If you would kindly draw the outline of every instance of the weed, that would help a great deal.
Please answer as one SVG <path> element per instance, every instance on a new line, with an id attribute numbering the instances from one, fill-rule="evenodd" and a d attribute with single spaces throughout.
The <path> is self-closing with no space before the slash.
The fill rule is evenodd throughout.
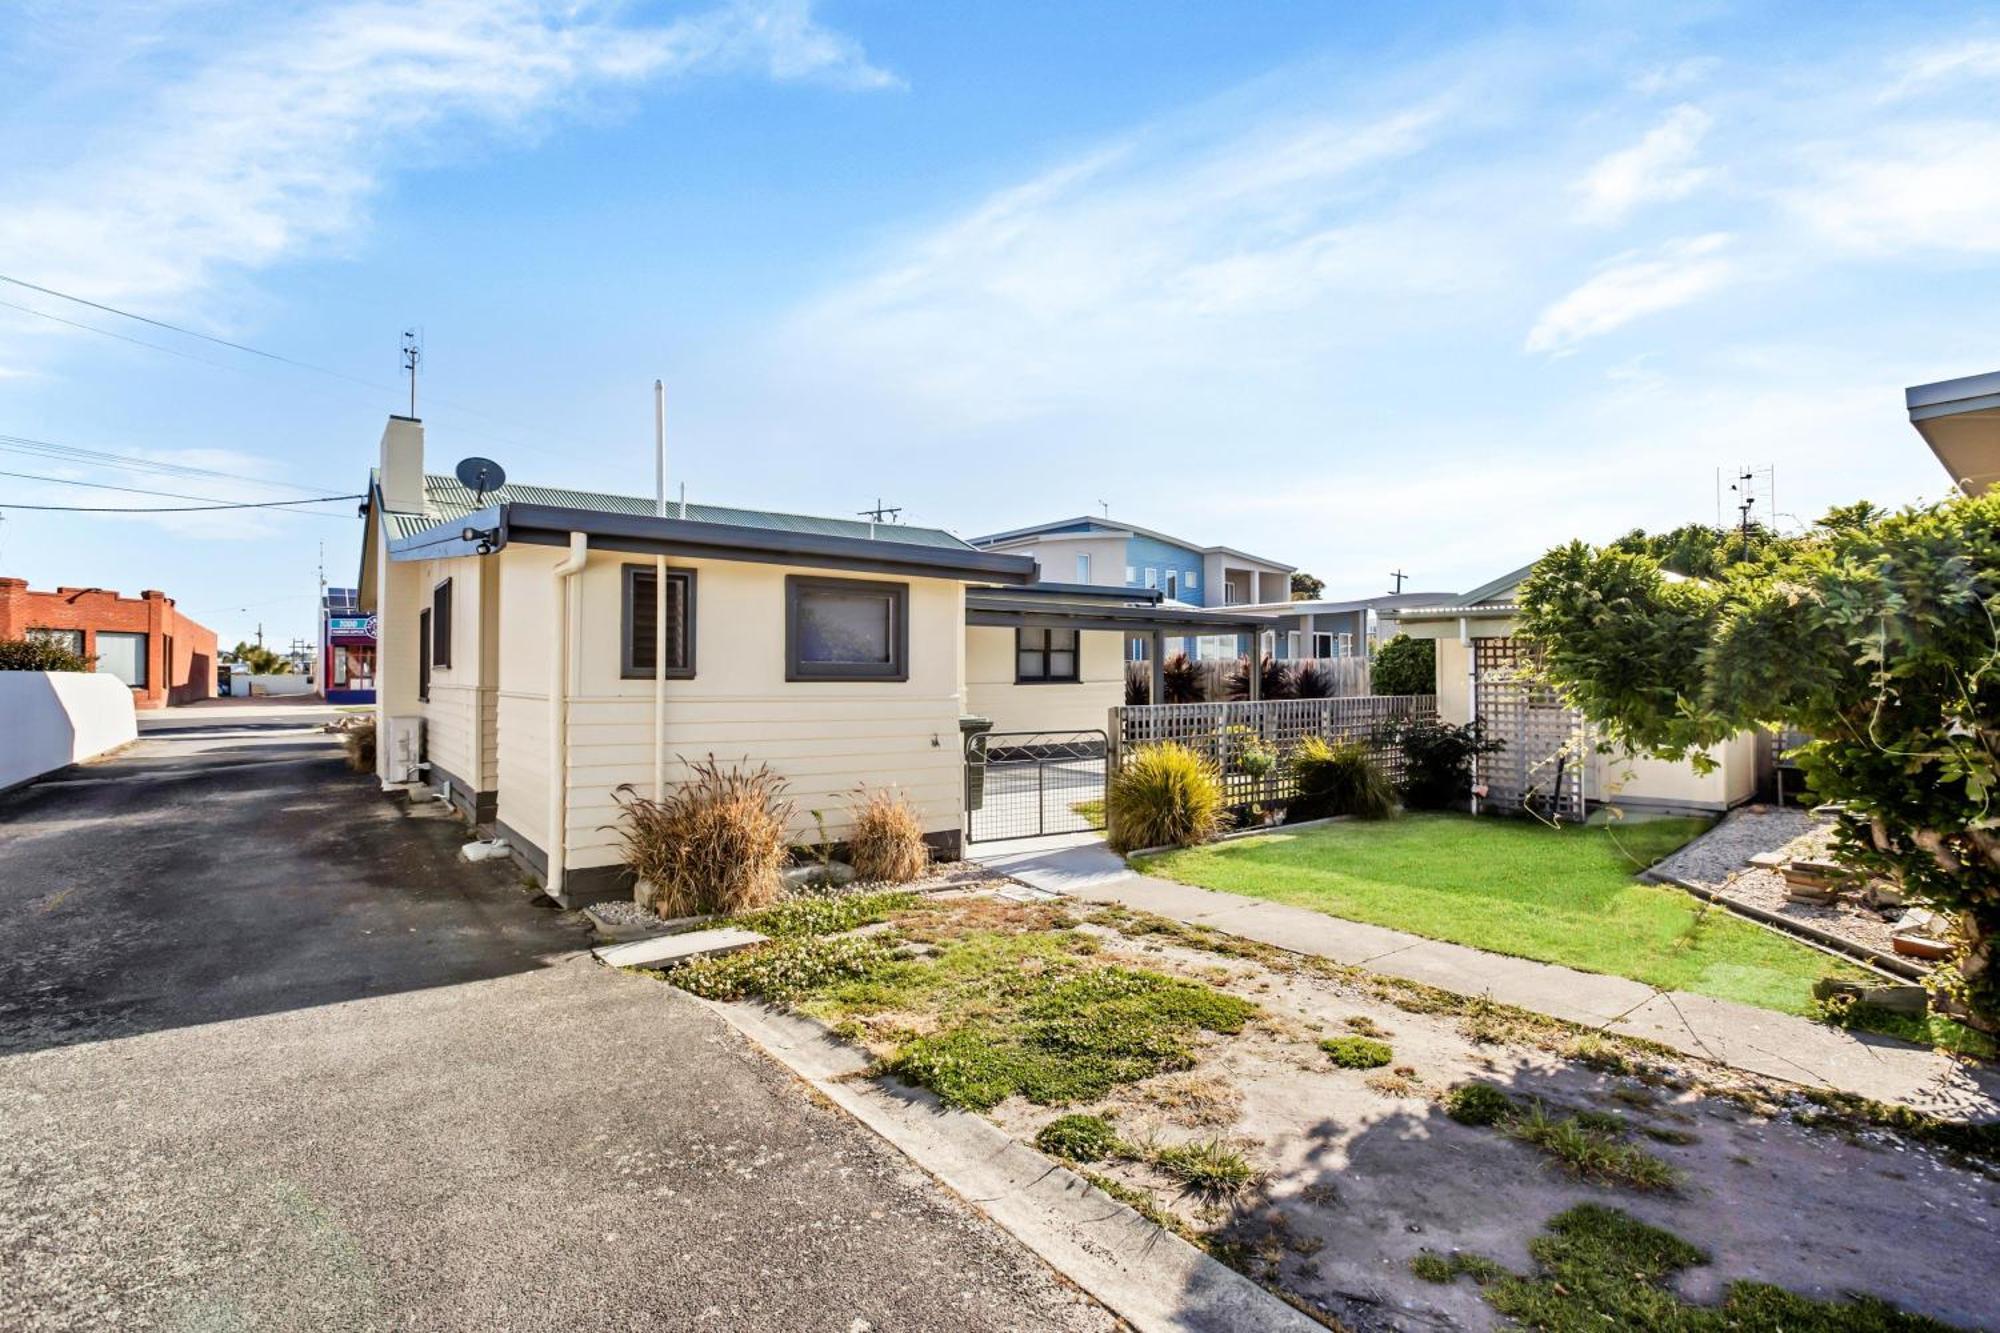
<path id="1" fill-rule="evenodd" d="M 1345 1020 L 1346 1026 L 1353 1032 L 1361 1036 L 1388 1040 L 1394 1033 L 1382 1027 L 1371 1018 L 1365 1015 L 1352 1015 Z"/>
<path id="2" fill-rule="evenodd" d="M 1847 1093 L 1821 1089 L 1803 1089 L 1801 1095 L 1823 1109 L 1796 1117 L 1805 1125 L 1836 1129 L 1868 1126 L 1889 1129 L 1913 1141 L 1929 1144 L 1988 1162 L 2000 1162 L 2000 1122 L 1968 1123 L 1946 1120 L 1903 1105 L 1888 1104 Z"/>
<path id="3" fill-rule="evenodd" d="M 1363 1081 L 1367 1087 L 1383 1095 L 1397 1098 L 1422 1096 L 1422 1081 L 1412 1066 L 1401 1066 L 1389 1072 L 1371 1075 Z"/>
<path id="4" fill-rule="evenodd" d="M 1164 1112 L 1174 1122 L 1191 1127 L 1221 1128 L 1232 1124 L 1242 1112 L 1243 1096 L 1239 1090 L 1222 1078 L 1193 1072 L 1182 1072 L 1151 1080 L 1134 1090 L 1133 1096 Z"/>
<path id="5" fill-rule="evenodd" d="M 1126 1184 L 1102 1173 L 1083 1172 L 1084 1178 L 1109 1197 L 1128 1206 L 1155 1225 L 1194 1243 L 1201 1244 L 1203 1239 L 1177 1215 L 1161 1206 L 1151 1193 Z"/>
<path id="6" fill-rule="evenodd" d="M 1324 1039 L 1317 1044 L 1329 1055 L 1335 1065 L 1350 1069 L 1370 1069 L 1389 1065 L 1393 1058 L 1393 1049 L 1387 1044 L 1364 1036 L 1344 1036 Z"/>
<path id="7" fill-rule="evenodd" d="M 1648 1109 L 1657 1105 L 1658 1098 L 1650 1089 L 1642 1088 L 1615 1088 L 1608 1094 L 1614 1100 L 1636 1109 Z"/>
<path id="8" fill-rule="evenodd" d="M 1116 1130 L 1106 1118 L 1100 1115 L 1071 1114 L 1062 1116 L 1046 1124 L 1036 1135 L 1036 1146 L 1046 1153 L 1072 1162 L 1096 1162 L 1119 1152 L 1120 1144 Z"/>
<path id="9" fill-rule="evenodd" d="M 1673 1146 L 1688 1146 L 1696 1143 L 1700 1140 L 1697 1135 L 1684 1129 L 1643 1126 L 1640 1131 L 1648 1138 L 1660 1143 Z"/>
<path id="10" fill-rule="evenodd" d="M 774 938 L 833 935 L 886 920 L 895 913 L 911 909 L 919 903 L 917 895 L 905 891 L 826 898 L 820 897 L 792 899 L 763 910 L 742 914 L 731 919 L 731 923 Z"/>
<path id="11" fill-rule="evenodd" d="M 1515 1109 L 1512 1100 L 1500 1089 L 1490 1084 L 1475 1082 L 1455 1086 L 1447 1092 L 1444 1101 L 1445 1114 L 1458 1123 L 1473 1126 L 1491 1125 L 1512 1115 Z"/>
<path id="12" fill-rule="evenodd" d="M 1408 1262 L 1411 1273 L 1423 1281 L 1446 1285 L 1462 1275 L 1470 1275 L 1480 1287 L 1510 1274 L 1497 1262 L 1480 1255 L 1456 1251 L 1448 1255 L 1425 1249 Z"/>
<path id="13" fill-rule="evenodd" d="M 1161 1170 L 1193 1192 L 1219 1197 L 1240 1194 L 1262 1179 L 1261 1174 L 1240 1151 L 1220 1138 L 1163 1147 L 1154 1152 L 1153 1161 Z"/>
<path id="14" fill-rule="evenodd" d="M 1627 1131 L 1628 1125 L 1624 1117 L 1612 1112 L 1586 1109 L 1575 1113 L 1573 1118 L 1576 1124 L 1587 1130 L 1612 1135 L 1622 1135 Z"/>
<path id="15" fill-rule="evenodd" d="M 1533 1104 L 1500 1122 L 1504 1133 L 1540 1149 L 1572 1172 L 1587 1179 L 1649 1191 L 1670 1191 L 1678 1186 L 1679 1173 L 1649 1153 L 1602 1130 L 1588 1126 L 1577 1116 L 1551 1116 L 1540 1104 Z"/>
<path id="16" fill-rule="evenodd" d="M 1566 1333 L 1595 1333 L 1612 1328 L 1648 1333 L 1722 1333 L 1726 1330 L 1796 1333 L 1948 1333 L 1947 1325 L 1906 1313 L 1869 1297 L 1846 1303 L 1819 1302 L 1766 1284 L 1742 1281 L 1729 1284 L 1719 1307 L 1684 1304 L 1668 1286 L 1682 1270 L 1707 1263 L 1707 1255 L 1676 1236 L 1600 1205 L 1584 1204 L 1557 1216 L 1529 1248 L 1539 1270 L 1531 1276 L 1506 1275 L 1486 1286 L 1486 1297 L 1497 1310 L 1523 1326 Z"/>
<path id="17" fill-rule="evenodd" d="M 671 983 L 706 999 L 730 1000 L 755 996 L 771 1000 L 784 1000 L 840 982 L 869 977 L 896 962 L 896 954 L 888 942 L 871 938 L 845 939 L 805 936 L 777 940 L 731 954 L 700 958 L 681 965 L 664 974 Z"/>
<path id="18" fill-rule="evenodd" d="M 1632 1073 L 1632 1067 L 1625 1055 L 1612 1040 L 1598 1033 L 1584 1033 L 1571 1040 L 1562 1052 L 1567 1057 L 1599 1072 L 1622 1075 Z"/>

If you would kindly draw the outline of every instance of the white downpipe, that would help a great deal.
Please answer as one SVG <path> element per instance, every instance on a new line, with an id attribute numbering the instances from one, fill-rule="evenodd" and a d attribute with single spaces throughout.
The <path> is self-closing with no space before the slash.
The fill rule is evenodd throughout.
<path id="1" fill-rule="evenodd" d="M 572 633 L 570 621 L 569 578 L 584 568 L 588 553 L 588 535 L 573 531 L 569 536 L 569 554 L 552 568 L 555 633 L 551 635 L 548 794 L 548 841 L 545 892 L 560 900 L 563 894 L 566 856 L 567 776 L 567 711 L 570 641 Z"/>
<path id="2" fill-rule="evenodd" d="M 1467 705 L 1468 726 L 1478 721 L 1477 684 L 1477 660 L 1469 630 L 1469 619 L 1461 617 L 1458 623 L 1460 644 L 1464 648 L 1466 657 Z M 1471 813 L 1477 815 L 1480 811 L 1480 800 L 1475 791 L 1471 801 Z M 1479 759 L 1475 756 L 1474 761 L 1475 788 L 1478 784 Z"/>
<path id="3" fill-rule="evenodd" d="M 665 554 L 655 558 L 656 587 L 655 630 L 655 649 L 656 669 L 653 685 L 653 800 L 663 800 L 665 767 L 664 756 L 666 726 L 665 717 L 666 695 L 665 657 L 667 640 L 665 617 L 667 602 L 667 569 Z"/>

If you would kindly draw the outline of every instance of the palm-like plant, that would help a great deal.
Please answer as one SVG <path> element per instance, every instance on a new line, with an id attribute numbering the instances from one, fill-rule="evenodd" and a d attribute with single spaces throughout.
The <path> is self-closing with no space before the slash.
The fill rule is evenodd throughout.
<path id="1" fill-rule="evenodd" d="M 1289 665 L 1265 655 L 1259 664 L 1260 697 L 1266 700 L 1296 698 L 1293 673 Z M 1231 699 L 1247 699 L 1249 695 L 1249 661 L 1245 659 L 1240 661 L 1228 677 L 1227 687 Z"/>

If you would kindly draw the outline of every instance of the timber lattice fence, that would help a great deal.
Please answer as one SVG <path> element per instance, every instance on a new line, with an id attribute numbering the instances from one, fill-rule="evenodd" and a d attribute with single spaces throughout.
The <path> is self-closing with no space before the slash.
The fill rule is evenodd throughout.
<path id="1" fill-rule="evenodd" d="M 1293 750 L 1310 735 L 1333 742 L 1355 741 L 1366 745 L 1375 761 L 1392 781 L 1401 782 L 1405 758 L 1395 732 L 1411 723 L 1437 719 L 1435 695 L 1409 695 L 1125 706 L 1110 709 L 1111 774 L 1137 747 L 1174 741 L 1208 757 L 1222 775 L 1226 801 L 1233 806 L 1290 799 L 1298 793 L 1288 760 Z M 1241 762 L 1255 740 L 1275 753 L 1278 762 L 1267 775 L 1246 771 Z"/>

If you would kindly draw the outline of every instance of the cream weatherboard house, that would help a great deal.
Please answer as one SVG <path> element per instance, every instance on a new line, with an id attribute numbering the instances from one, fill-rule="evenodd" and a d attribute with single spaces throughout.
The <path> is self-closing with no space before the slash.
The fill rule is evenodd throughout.
<path id="1" fill-rule="evenodd" d="M 391 417 L 367 502 L 359 603 L 378 617 L 378 775 L 385 785 L 432 791 L 502 837 L 559 901 L 596 900 L 630 891 L 618 848 L 619 786 L 650 795 L 682 779 L 687 760 L 766 763 L 786 779 L 797 808 L 796 839 L 815 839 L 814 810 L 839 840 L 858 787 L 896 789 L 914 805 L 935 848 L 956 855 L 967 827 L 967 782 L 961 718 L 976 713 L 1010 736 L 1100 729 L 1123 696 L 1122 650 L 1127 637 L 1239 629 L 1241 618 L 1161 605 L 1157 592 L 1038 583 L 1031 558 L 976 549 L 943 530 L 688 504 L 658 515 L 655 500 L 511 484 L 482 495 L 425 470 L 422 422 Z"/>

